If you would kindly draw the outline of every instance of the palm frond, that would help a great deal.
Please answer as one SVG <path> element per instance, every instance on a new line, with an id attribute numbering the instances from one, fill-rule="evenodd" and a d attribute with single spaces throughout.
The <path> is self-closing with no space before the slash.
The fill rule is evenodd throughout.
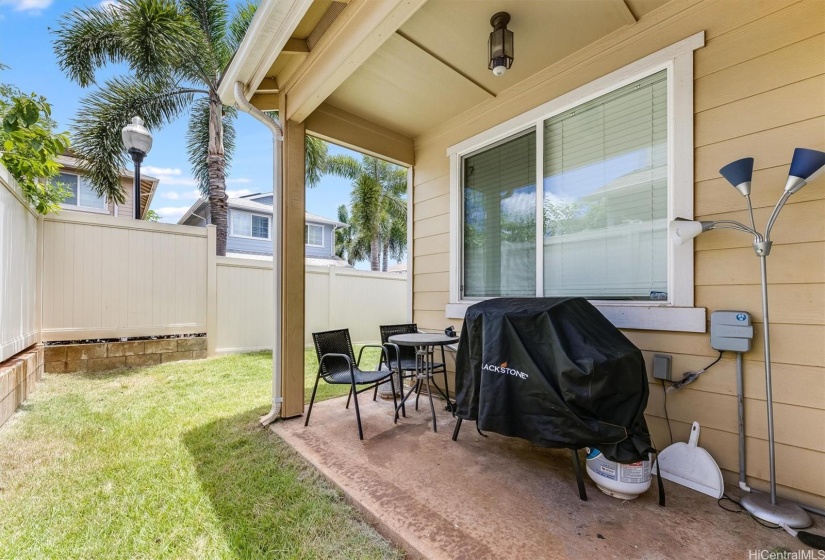
<path id="1" fill-rule="evenodd" d="M 134 73 L 141 76 L 168 75 L 174 72 L 193 80 L 214 86 L 217 75 L 222 69 L 196 19 L 186 11 L 180 9 L 174 0 L 123 0 L 117 13 L 122 15 L 123 35 L 127 59 Z"/>
<path id="2" fill-rule="evenodd" d="M 352 223 L 361 235 L 373 239 L 377 238 L 381 219 L 381 185 L 371 176 L 367 174 L 362 174 L 354 181 L 351 195 Z"/>
<path id="3" fill-rule="evenodd" d="M 327 161 L 326 172 L 330 174 L 356 181 L 363 173 L 361 162 L 349 155 L 340 154 L 327 157 Z"/>
<path id="4" fill-rule="evenodd" d="M 120 204 L 125 200 L 120 181 L 121 170 L 127 163 L 121 136 L 121 129 L 133 116 L 138 115 L 145 120 L 147 128 L 155 129 L 175 119 L 191 104 L 196 90 L 182 89 L 169 80 L 153 79 L 138 80 L 131 77 L 121 77 L 108 80 L 102 88 L 81 100 L 78 116 L 72 123 L 73 133 L 73 150 L 80 156 L 82 169 L 99 195 L 105 194 Z"/>
<path id="5" fill-rule="evenodd" d="M 187 150 L 192 173 L 197 182 L 198 189 L 204 197 L 209 195 L 209 178 L 207 161 L 209 141 L 209 99 L 205 97 L 195 101 L 190 112 L 186 136 Z M 237 113 L 236 108 L 224 106 L 223 133 L 225 171 L 228 171 L 235 146 L 236 134 L 234 123 Z"/>
<path id="6" fill-rule="evenodd" d="M 326 171 L 328 155 L 328 144 L 324 141 L 318 138 L 306 134 L 305 139 L 305 182 L 307 188 L 315 188 L 319 183 L 321 178 Z"/>
<path id="7" fill-rule="evenodd" d="M 212 46 L 222 45 L 226 34 L 226 30 L 228 22 L 228 8 L 226 2 L 222 0 L 178 0 L 184 9 L 189 11 L 192 16 L 198 23 L 200 27 Z"/>
<path id="8" fill-rule="evenodd" d="M 227 48 L 230 57 L 236 52 L 242 41 L 253 19 L 258 7 L 258 0 L 249 0 L 237 6 L 235 11 L 229 23 L 226 36 Z M 228 64 L 229 60 L 227 59 L 224 64 Z"/>
<path id="9" fill-rule="evenodd" d="M 123 20 L 117 8 L 110 6 L 103 8 L 76 8 L 60 17 L 58 30 L 53 31 L 57 37 L 54 41 L 53 47 L 59 66 L 71 80 L 85 87 L 95 82 L 95 70 L 109 63 L 120 63 L 126 60 L 125 48 L 121 31 Z"/>

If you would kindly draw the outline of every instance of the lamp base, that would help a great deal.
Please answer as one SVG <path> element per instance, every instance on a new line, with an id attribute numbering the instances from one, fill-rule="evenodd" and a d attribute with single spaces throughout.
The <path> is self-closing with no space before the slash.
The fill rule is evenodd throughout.
<path id="1" fill-rule="evenodd" d="M 791 528 L 802 529 L 809 527 L 813 524 L 811 517 L 800 507 L 792 501 L 777 497 L 776 504 L 771 503 L 770 493 L 749 493 L 741 498 L 739 504 L 756 518 L 775 525 L 786 525 Z"/>

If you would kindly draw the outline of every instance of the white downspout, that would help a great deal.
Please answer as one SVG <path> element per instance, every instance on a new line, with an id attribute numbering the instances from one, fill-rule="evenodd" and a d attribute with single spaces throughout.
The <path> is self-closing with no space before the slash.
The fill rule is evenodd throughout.
<path id="1" fill-rule="evenodd" d="M 282 401 L 281 381 L 282 377 L 281 365 L 282 345 L 281 335 L 283 326 L 282 309 L 282 277 L 281 273 L 282 257 L 282 233 L 281 229 L 283 221 L 282 166 L 282 153 L 283 129 L 278 121 L 270 117 L 252 105 L 246 98 L 244 92 L 244 84 L 237 80 L 234 85 L 234 94 L 237 107 L 265 125 L 273 132 L 273 219 L 276 223 L 272 229 L 273 250 L 274 322 L 274 331 L 272 377 L 272 406 L 271 411 L 260 419 L 260 423 L 266 427 L 280 417 Z"/>

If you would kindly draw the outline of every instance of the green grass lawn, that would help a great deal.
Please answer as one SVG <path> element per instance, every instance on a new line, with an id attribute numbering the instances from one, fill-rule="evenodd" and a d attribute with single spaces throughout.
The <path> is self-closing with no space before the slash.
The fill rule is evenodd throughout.
<path id="1" fill-rule="evenodd" d="M 270 408 L 271 356 L 260 353 L 178 363 L 105 374 L 47 375 L 21 411 L 0 430 L 0 558 L 149 558 L 314 558 L 398 558 L 401 554 L 367 525 L 329 484 L 268 429 L 261 428 L 256 420 Z M 347 389 L 323 385 L 318 398 L 328 398 Z M 308 352 L 308 392 L 314 381 L 314 357 Z"/>

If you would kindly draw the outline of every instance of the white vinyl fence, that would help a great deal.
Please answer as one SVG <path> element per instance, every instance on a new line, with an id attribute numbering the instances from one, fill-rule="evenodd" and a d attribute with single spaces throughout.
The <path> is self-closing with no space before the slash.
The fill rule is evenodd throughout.
<path id="1" fill-rule="evenodd" d="M 90 213 L 66 212 L 46 216 L 42 221 L 42 340 L 59 341 L 198 333 L 207 333 L 210 354 L 254 351 L 273 347 L 273 282 L 272 261 L 209 256 L 215 252 L 214 226 L 204 228 L 127 220 Z M 378 341 L 380 324 L 403 322 L 407 316 L 406 275 L 317 267 L 306 267 L 306 343 L 311 344 L 311 332 L 336 328 L 350 328 L 354 342 Z"/>
<path id="2" fill-rule="evenodd" d="M 237 258 L 217 257 L 217 338 L 216 353 L 232 353 L 271 349 L 274 340 L 273 289 L 273 277 L 272 262 Z"/>
<path id="3" fill-rule="evenodd" d="M 271 349 L 274 336 L 272 261 L 215 257 L 215 227 L 204 228 L 119 219 L 103 214 L 67 211 L 40 217 L 25 203 L 19 186 L 0 165 L 0 362 L 41 341 L 62 341 L 206 333 L 210 354 Z M 355 342 L 379 341 L 378 325 L 404 322 L 407 317 L 407 275 L 376 273 L 330 267 L 306 267 L 306 343 L 311 345 L 311 332 L 348 327 Z"/>
<path id="4" fill-rule="evenodd" d="M 348 328 L 354 342 L 375 342 L 380 340 L 379 325 L 405 322 L 407 315 L 407 276 L 398 274 L 370 272 L 333 267 L 306 266 L 305 343 L 310 346 L 312 332 L 341 328 Z M 219 257 L 217 261 L 217 353 L 229 353 L 251 351 L 271 348 L 273 337 L 273 279 L 271 262 Z"/>
<path id="5" fill-rule="evenodd" d="M 325 330 L 349 328 L 352 341 L 362 343 L 380 341 L 379 325 L 407 323 L 407 274 L 371 272 L 346 268 L 306 266 L 305 343 L 312 344 L 311 333 Z"/>
<path id="6" fill-rule="evenodd" d="M 25 201 L 20 188 L 4 167 L 0 164 L 0 363 L 38 341 L 39 332 L 37 291 L 38 249 L 38 217 Z"/>
<path id="7" fill-rule="evenodd" d="M 141 221 L 129 221 L 109 216 L 75 212 L 64 212 L 45 216 L 43 231 L 44 272 L 42 281 L 43 315 L 43 341 L 98 339 L 206 332 L 207 255 L 208 251 L 207 229 Z"/>

